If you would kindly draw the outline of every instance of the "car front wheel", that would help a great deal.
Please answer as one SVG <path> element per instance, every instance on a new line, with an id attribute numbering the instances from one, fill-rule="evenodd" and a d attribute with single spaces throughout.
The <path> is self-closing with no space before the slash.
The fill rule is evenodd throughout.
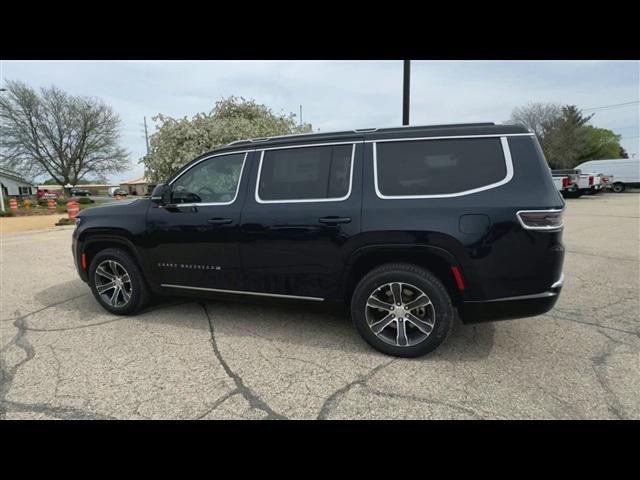
<path id="1" fill-rule="evenodd" d="M 455 313 L 449 294 L 440 281 L 430 271 L 411 264 L 388 264 L 377 268 L 367 274 L 359 283 L 352 296 L 351 313 L 353 321 L 359 333 L 372 347 L 386 354 L 402 357 L 416 357 L 424 355 L 439 346 L 447 337 L 451 330 Z"/>
<path id="2" fill-rule="evenodd" d="M 108 248 L 97 253 L 92 260 L 89 267 L 89 283 L 94 296 L 104 309 L 112 313 L 120 315 L 128 315 L 133 314 L 145 307 L 149 299 L 149 291 L 140 271 L 132 257 L 126 252 L 117 248 Z"/>

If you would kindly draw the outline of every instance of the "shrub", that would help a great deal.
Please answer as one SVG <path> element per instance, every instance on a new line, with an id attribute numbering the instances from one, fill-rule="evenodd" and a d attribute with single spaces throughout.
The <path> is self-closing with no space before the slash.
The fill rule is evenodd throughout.
<path id="1" fill-rule="evenodd" d="M 66 205 L 66 204 L 68 201 L 69 200 L 65 197 L 61 196 L 59 197 L 58 197 L 56 201 L 58 205 Z"/>
<path id="2" fill-rule="evenodd" d="M 75 219 L 71 219 L 64 217 L 66 218 L 62 218 L 54 225 L 58 226 L 73 225 L 75 224 Z"/>
<path id="3" fill-rule="evenodd" d="M 13 212 L 7 210 L 7 211 L 2 212 L 1 210 L 0 212 L 0 217 L 15 217 L 15 214 Z"/>
<path id="4" fill-rule="evenodd" d="M 88 204 L 95 203 L 95 200 L 92 199 L 87 197 L 81 197 L 76 200 L 79 204 Z"/>

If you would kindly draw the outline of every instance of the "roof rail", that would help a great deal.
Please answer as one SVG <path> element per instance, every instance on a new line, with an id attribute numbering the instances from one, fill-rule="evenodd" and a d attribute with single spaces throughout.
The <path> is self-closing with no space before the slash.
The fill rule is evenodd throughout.
<path id="1" fill-rule="evenodd" d="M 287 138 L 301 136 L 341 134 L 345 134 L 350 132 L 361 133 L 366 133 L 380 131 L 392 130 L 404 128 L 434 128 L 457 127 L 488 126 L 497 124 L 494 122 L 479 122 L 475 123 L 448 124 L 420 125 L 407 125 L 378 128 L 366 128 L 346 130 L 319 132 L 309 132 L 274 136 L 237 140 L 229 143 L 225 146 L 230 146 L 245 143 L 267 142 L 279 138 Z"/>

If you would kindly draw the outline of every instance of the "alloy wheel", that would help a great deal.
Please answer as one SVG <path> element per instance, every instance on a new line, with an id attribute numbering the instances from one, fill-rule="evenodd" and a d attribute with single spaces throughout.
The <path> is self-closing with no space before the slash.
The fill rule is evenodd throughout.
<path id="1" fill-rule="evenodd" d="M 365 311 L 367 323 L 372 332 L 381 340 L 388 344 L 400 347 L 409 347 L 420 343 L 427 339 L 433 330 L 435 323 L 435 309 L 429 297 L 420 289 L 412 284 L 400 282 L 391 282 L 381 286 L 372 292 L 367 301 Z"/>
<path id="2" fill-rule="evenodd" d="M 130 276 L 122 264 L 113 260 L 105 260 L 98 265 L 95 271 L 94 280 L 96 289 L 103 301 L 112 307 L 121 308 L 127 305 L 131 299 L 132 289 L 132 284 Z"/>

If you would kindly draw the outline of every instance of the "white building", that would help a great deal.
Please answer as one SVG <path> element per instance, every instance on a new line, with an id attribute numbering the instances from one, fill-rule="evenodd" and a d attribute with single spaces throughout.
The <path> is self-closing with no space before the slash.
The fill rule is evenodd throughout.
<path id="1" fill-rule="evenodd" d="M 141 178 L 134 179 L 120 183 L 120 188 L 127 190 L 129 195 L 145 195 L 149 194 L 149 181 L 144 177 L 139 177 Z"/>
<path id="2" fill-rule="evenodd" d="M 3 196 L 22 197 L 36 195 L 37 189 L 32 183 L 18 175 L 18 174 L 4 168 L 0 168 L 0 185 Z"/>

